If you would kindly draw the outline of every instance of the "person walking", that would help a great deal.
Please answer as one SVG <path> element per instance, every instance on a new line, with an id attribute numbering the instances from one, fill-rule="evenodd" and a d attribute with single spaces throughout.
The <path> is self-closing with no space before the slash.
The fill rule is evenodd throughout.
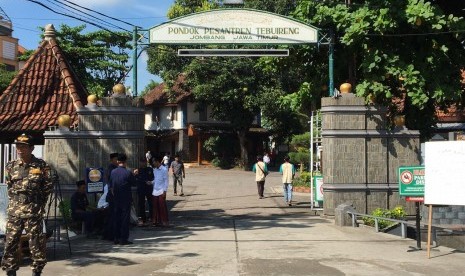
<path id="1" fill-rule="evenodd" d="M 180 196 L 184 196 L 183 189 L 183 180 L 185 177 L 185 170 L 183 162 L 180 160 L 180 156 L 177 154 L 175 155 L 175 159 L 171 164 L 171 169 L 173 177 L 173 181 L 174 195 L 177 195 L 177 186 L 179 183 L 180 189 Z"/>
<path id="2" fill-rule="evenodd" d="M 290 158 L 287 155 L 284 159 L 285 163 L 281 164 L 279 171 L 282 175 L 283 190 L 284 194 L 284 199 L 286 203 L 290 206 L 292 206 L 292 183 L 296 172 L 295 167 L 292 163 L 289 162 Z"/>
<path id="3" fill-rule="evenodd" d="M 138 218 L 139 216 L 138 226 L 143 226 L 147 222 L 146 209 L 146 202 L 147 200 L 149 211 L 149 218 L 151 219 L 153 215 L 152 213 L 153 209 L 152 204 L 153 179 L 154 179 L 153 170 L 152 168 L 147 166 L 147 160 L 142 156 L 139 161 L 139 165 L 138 169 L 134 170 L 134 174 L 136 179 L 137 184 L 138 204 Z"/>
<path id="4" fill-rule="evenodd" d="M 110 181 L 110 189 L 113 194 L 114 202 L 114 243 L 123 245 L 132 244 L 128 239 L 129 237 L 130 213 L 132 200 L 131 186 L 135 186 L 135 179 L 133 175 L 126 167 L 127 155 L 120 153 L 117 158 L 118 167 L 111 172 Z"/>
<path id="5" fill-rule="evenodd" d="M 152 191 L 153 199 L 153 213 L 152 224 L 155 226 L 169 226 L 168 211 L 166 201 L 166 195 L 169 183 L 168 169 L 160 163 L 160 158 L 154 158 L 153 161 L 154 181 L 153 192 Z"/>
<path id="6" fill-rule="evenodd" d="M 255 172 L 255 180 L 257 184 L 259 199 L 263 199 L 264 197 L 264 191 L 265 179 L 268 173 L 267 163 L 263 162 L 263 157 L 261 156 L 257 156 L 257 161 L 253 166 L 252 171 Z"/>
<path id="7" fill-rule="evenodd" d="M 16 254 L 20 243 L 20 238 L 24 230 L 29 239 L 29 246 L 31 254 L 32 264 L 32 276 L 40 276 L 47 262 L 46 257 L 46 236 L 43 232 L 43 223 L 45 212 L 46 203 L 53 189 L 53 185 L 58 181 L 58 176 L 52 171 L 50 166 L 43 160 L 35 157 L 32 153 L 34 146 L 33 137 L 22 133 L 15 141 L 17 151 L 19 159 L 8 162 L 5 169 L 5 176 L 8 192 L 9 201 L 7 211 L 6 238 L 1 266 L 6 272 L 8 276 L 15 276 L 18 269 L 20 260 Z"/>

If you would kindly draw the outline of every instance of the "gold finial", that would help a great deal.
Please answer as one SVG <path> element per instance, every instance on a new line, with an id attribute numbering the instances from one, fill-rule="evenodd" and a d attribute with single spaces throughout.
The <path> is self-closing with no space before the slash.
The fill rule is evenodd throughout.
<path id="1" fill-rule="evenodd" d="M 340 92 L 343 93 L 351 93 L 352 85 L 349 83 L 345 83 L 341 84 L 340 88 Z"/>
<path id="2" fill-rule="evenodd" d="M 89 104 L 96 104 L 98 100 L 98 97 L 96 95 L 92 94 L 90 94 L 87 98 L 88 105 Z"/>
<path id="3" fill-rule="evenodd" d="M 120 84 L 116 84 L 113 88 L 113 92 L 116 94 L 125 94 L 126 90 L 125 86 L 124 85 L 119 83 Z"/>
<path id="4" fill-rule="evenodd" d="M 57 120 L 58 122 L 59 127 L 65 128 L 69 128 L 71 124 L 71 117 L 69 115 L 63 114 L 65 115 L 60 115 Z"/>

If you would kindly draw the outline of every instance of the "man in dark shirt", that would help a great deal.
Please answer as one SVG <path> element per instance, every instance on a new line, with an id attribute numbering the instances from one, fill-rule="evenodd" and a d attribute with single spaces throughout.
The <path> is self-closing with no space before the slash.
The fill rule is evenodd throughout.
<path id="1" fill-rule="evenodd" d="M 114 240 L 113 233 L 114 233 L 113 229 L 114 219 L 113 220 L 114 210 L 113 195 L 111 192 L 107 192 L 106 201 L 110 205 L 105 209 L 105 213 L 104 226 L 105 227 L 103 235 L 103 239 L 112 241 Z M 110 162 L 104 174 L 104 179 L 107 186 L 108 184 L 108 191 L 109 189 L 110 177 L 111 173 L 114 169 L 118 167 L 117 159 L 118 153 L 110 153 Z"/>
<path id="2" fill-rule="evenodd" d="M 110 189 L 113 195 L 114 203 L 114 243 L 123 245 L 132 244 L 132 242 L 128 241 L 129 236 L 130 212 L 132 199 L 131 190 L 131 186 L 135 186 L 135 179 L 133 175 L 126 167 L 127 155 L 119 153 L 118 156 L 118 167 L 111 172 L 110 179 Z"/>
<path id="3" fill-rule="evenodd" d="M 174 195 L 177 195 L 177 184 L 179 184 L 181 190 L 180 191 L 180 196 L 184 196 L 183 189 L 183 178 L 185 178 L 185 171 L 183 162 L 180 160 L 180 156 L 179 155 L 175 155 L 175 159 L 171 164 L 171 168 L 173 176 L 173 181 Z"/>
<path id="4" fill-rule="evenodd" d="M 138 213 L 139 221 L 138 225 L 140 226 L 144 225 L 147 221 L 146 212 L 146 199 L 148 204 L 149 210 L 149 218 L 152 218 L 152 204 L 153 178 L 154 180 L 153 170 L 151 167 L 147 167 L 147 161 L 145 157 L 141 157 L 139 161 L 139 168 L 133 171 L 137 182 L 138 204 Z"/>
<path id="5" fill-rule="evenodd" d="M 80 221 L 84 222 L 87 236 L 90 237 L 93 231 L 95 219 L 94 213 L 88 210 L 89 203 L 86 194 L 86 184 L 84 180 L 81 180 L 76 182 L 77 187 L 77 191 L 72 195 L 71 200 L 71 213 L 73 221 Z"/>

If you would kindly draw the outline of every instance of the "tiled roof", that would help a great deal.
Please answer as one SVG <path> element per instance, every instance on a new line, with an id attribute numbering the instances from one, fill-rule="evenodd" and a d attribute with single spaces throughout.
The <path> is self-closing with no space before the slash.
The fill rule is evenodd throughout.
<path id="1" fill-rule="evenodd" d="M 54 32 L 46 34 L 45 40 L 40 44 L 38 48 L 27 61 L 24 67 L 12 81 L 8 87 L 0 96 L 0 132 L 17 132 L 40 131 L 47 130 L 49 126 L 57 125 L 57 120 L 58 116 L 66 114 L 71 116 L 72 124 L 76 124 L 78 119 L 76 109 L 83 106 L 87 103 L 87 92 L 70 67 L 61 49 L 57 43 L 54 36 Z"/>
<path id="2" fill-rule="evenodd" d="M 188 98 L 192 94 L 190 90 L 186 90 L 185 83 L 185 74 L 180 74 L 174 84 L 172 88 L 173 95 L 173 99 L 169 100 L 169 93 L 165 91 L 165 83 L 160 84 L 150 91 L 144 96 L 145 106 L 157 105 L 162 105 L 177 104 Z"/>

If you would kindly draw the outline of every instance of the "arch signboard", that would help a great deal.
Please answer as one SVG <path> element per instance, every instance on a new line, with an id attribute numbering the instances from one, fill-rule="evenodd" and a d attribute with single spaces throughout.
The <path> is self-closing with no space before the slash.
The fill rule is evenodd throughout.
<path id="1" fill-rule="evenodd" d="M 149 30 L 149 44 L 174 44 L 181 45 L 212 44 L 262 44 L 267 45 L 290 44 L 306 44 L 318 42 L 318 29 L 314 27 L 293 19 L 275 14 L 261 11 L 244 9 L 222 9 L 203 12 L 181 17 L 154 27 Z"/>

